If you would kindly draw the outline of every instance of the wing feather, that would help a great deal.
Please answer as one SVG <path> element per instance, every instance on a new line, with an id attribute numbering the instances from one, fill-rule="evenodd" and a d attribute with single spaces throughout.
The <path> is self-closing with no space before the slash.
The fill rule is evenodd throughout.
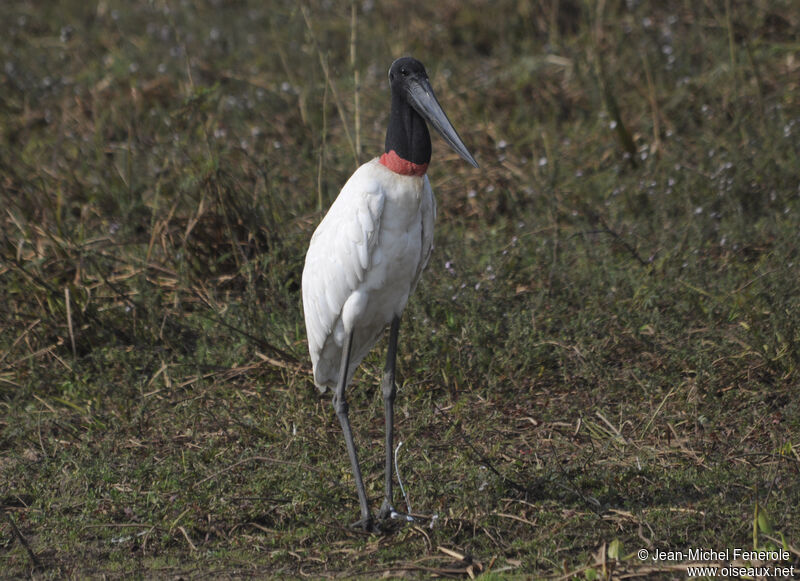
<path id="1" fill-rule="evenodd" d="M 342 320 L 342 308 L 367 275 L 379 235 L 385 196 L 378 182 L 370 177 L 369 163 L 360 167 L 347 182 L 312 237 L 306 258 L 302 281 L 304 313 L 312 362 L 315 370 L 315 383 L 322 389 L 335 383 L 339 362 L 326 355 L 326 351 L 339 354 L 345 335 Z M 340 349 L 325 349 L 327 341 L 335 341 Z"/>
<path id="2" fill-rule="evenodd" d="M 412 293 L 416 285 L 420 278 L 422 273 L 427 266 L 432 252 L 434 239 L 434 227 L 437 210 L 435 198 L 427 176 L 426 174 L 423 192 L 421 212 L 422 220 L 422 245 L 421 243 L 422 254 L 419 268 L 417 272 L 416 278 L 411 290 Z"/>

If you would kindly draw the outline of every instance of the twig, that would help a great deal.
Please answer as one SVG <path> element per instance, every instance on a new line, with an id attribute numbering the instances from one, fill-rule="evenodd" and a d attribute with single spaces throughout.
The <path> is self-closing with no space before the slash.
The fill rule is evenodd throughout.
<path id="1" fill-rule="evenodd" d="M 653 125 L 653 143 L 650 149 L 650 154 L 659 153 L 661 149 L 660 130 L 660 113 L 657 100 L 655 87 L 649 61 L 646 55 L 646 51 L 641 51 L 641 58 L 645 73 L 648 89 L 648 99 L 650 102 Z"/>
<path id="2" fill-rule="evenodd" d="M 191 290 L 193 294 L 207 305 L 216 322 L 230 330 L 235 332 L 248 339 L 262 348 L 271 352 L 281 357 L 286 361 L 293 363 L 298 363 L 297 359 L 289 353 L 246 331 L 228 322 L 214 310 L 212 305 L 204 298 L 194 286 Z"/>
<path id="3" fill-rule="evenodd" d="M 71 345 L 73 357 L 75 359 L 77 358 L 75 340 L 74 336 L 72 319 L 71 310 L 71 305 L 69 287 L 67 286 L 64 288 L 65 296 L 66 313 L 68 329 Z"/>
<path id="4" fill-rule="evenodd" d="M 26 328 L 15 340 L 11 346 L 4 353 L 0 354 L 0 366 L 8 356 L 16 347 L 23 338 L 30 333 L 31 330 L 36 326 L 41 323 L 41 318 L 38 318 L 31 323 Z"/>
<path id="5" fill-rule="evenodd" d="M 576 495 L 588 505 L 595 514 L 600 515 L 601 511 L 601 507 L 600 503 L 596 498 L 587 496 L 577 489 L 559 483 L 559 486 L 565 490 Z M 557 465 L 563 477 L 569 480 L 571 479 L 561 464 L 557 461 Z M 557 453 L 551 441 L 550 445 L 554 456 L 557 460 Z"/>
<path id="6" fill-rule="evenodd" d="M 54 298 L 59 297 L 60 293 L 49 283 L 39 276 L 28 271 L 20 260 L 16 257 L 10 257 L 10 263 L 18 272 L 43 288 Z M 83 315 L 89 317 L 96 325 L 105 326 L 104 322 L 94 311 L 88 304 Z M 119 293 L 113 284 L 106 278 L 102 272 L 98 270 L 105 283 L 109 286 L 124 300 L 131 306 L 137 306 L 130 299 Z M 122 336 L 128 343 L 134 343 L 133 338 L 127 334 L 124 330 L 114 327 L 114 331 L 118 336 Z M 87 255 L 86 259 L 92 262 L 92 266 L 97 268 L 96 263 L 92 260 L 91 255 Z M 8 236 L 4 237 L 8 242 Z"/>
<path id="7" fill-rule="evenodd" d="M 613 425 L 598 409 L 594 414 L 602 420 L 615 436 L 617 440 L 624 444 L 628 443 L 625 437 L 621 433 L 618 428 Z"/>
<path id="8" fill-rule="evenodd" d="M 359 159 L 355 144 L 349 130 L 343 105 L 339 97 L 336 87 L 329 70 L 327 60 L 320 47 L 317 41 L 307 7 L 304 5 L 300 7 L 313 44 L 318 56 L 326 81 L 330 87 L 342 124 L 347 139 L 350 145 L 353 154 L 356 167 L 359 165 Z"/>
<path id="9" fill-rule="evenodd" d="M 326 150 L 327 138 L 327 128 L 328 124 L 327 117 L 328 85 L 325 83 L 323 94 L 322 119 L 322 125 L 321 144 L 318 157 L 317 188 L 317 211 L 321 212 L 323 208 L 323 179 L 324 159 Z"/>
<path id="10" fill-rule="evenodd" d="M 660 403 L 649 419 L 642 432 L 642 438 L 646 435 L 649 429 L 656 417 L 659 413 L 667 400 L 675 391 L 675 387 L 673 386 Z"/>
<path id="11" fill-rule="evenodd" d="M 350 59 L 354 77 L 354 124 L 356 164 L 360 163 L 361 146 L 360 139 L 360 105 L 359 101 L 360 85 L 360 74 L 356 62 L 357 34 L 357 4 L 355 0 L 351 1 L 351 28 L 350 51 Z"/>
<path id="12" fill-rule="evenodd" d="M 282 460 L 274 458 L 262 456 L 255 456 L 243 459 L 236 462 L 227 467 L 220 470 L 203 479 L 192 484 L 192 488 L 200 485 L 210 480 L 243 464 L 256 461 L 290 465 L 301 466 L 305 469 L 319 473 L 320 471 L 312 466 L 292 461 Z"/>
<path id="13" fill-rule="evenodd" d="M 270 19 L 271 37 L 275 39 L 274 46 L 284 71 L 292 88 L 294 88 L 297 96 L 298 107 L 303 124 L 309 128 L 309 122 L 305 96 L 304 90 L 301 83 L 296 79 L 294 72 L 294 67 L 290 66 L 287 54 L 284 48 L 284 43 L 278 40 L 281 36 L 278 32 L 275 25 L 275 19 Z"/>
<path id="14" fill-rule="evenodd" d="M 188 534 L 183 526 L 180 526 L 176 528 L 181 532 L 188 543 L 192 551 L 196 551 L 197 549 L 196 545 L 193 543 Z"/>
<path id="15" fill-rule="evenodd" d="M 397 459 L 399 451 L 404 442 L 400 441 L 397 446 L 394 452 L 394 461 L 395 471 L 401 491 L 407 507 L 408 514 L 410 515 L 412 511 L 409 500 L 402 482 L 400 475 Z"/>
<path id="16" fill-rule="evenodd" d="M 765 537 L 775 543 L 776 545 L 785 546 L 786 549 L 798 557 L 800 557 L 800 550 L 799 550 L 791 545 L 783 539 L 780 539 L 774 536 L 768 534 L 764 534 Z"/>
<path id="17" fill-rule="evenodd" d="M 651 262 L 641 257 L 637 250 L 629 243 L 617 232 L 610 228 L 603 216 L 589 208 L 585 206 L 584 211 L 591 221 L 599 222 L 602 227 L 600 230 L 595 230 L 576 233 L 573 236 L 589 234 L 595 234 L 602 233 L 609 234 L 619 243 L 643 266 L 648 266 Z"/>
<path id="18" fill-rule="evenodd" d="M 449 418 L 441 408 L 434 403 L 437 410 L 453 428 L 456 428 L 462 440 L 466 445 L 478 458 L 483 465 L 498 477 L 505 483 L 520 492 L 529 493 L 535 492 L 534 488 L 525 486 L 505 476 L 496 469 L 491 460 L 477 449 L 467 437 L 461 428 L 454 421 Z"/>
<path id="19" fill-rule="evenodd" d="M 728 45 L 731 70 L 731 76 L 734 82 L 734 89 L 736 89 L 736 72 L 737 74 L 735 43 L 733 26 L 731 12 L 731 4 L 730 0 L 725 0 L 725 23 L 727 30 Z"/>
<path id="20" fill-rule="evenodd" d="M 29 545 L 27 541 L 17 527 L 11 516 L 7 510 L 3 509 L 3 512 L 11 528 L 14 535 L 27 552 L 33 564 L 35 569 L 41 569 L 42 567 L 41 563 L 38 558 Z"/>
<path id="21" fill-rule="evenodd" d="M 311 369 L 299 362 L 297 362 L 290 364 L 284 361 L 278 360 L 268 356 L 256 350 L 255 354 L 258 358 L 272 366 L 278 368 L 286 369 L 291 371 L 298 372 L 303 371 L 307 373 L 311 373 Z"/>
<path id="22" fill-rule="evenodd" d="M 536 528 L 537 523 L 521 517 L 511 514 L 499 512 L 492 512 L 491 515 L 514 520 L 531 526 Z"/>

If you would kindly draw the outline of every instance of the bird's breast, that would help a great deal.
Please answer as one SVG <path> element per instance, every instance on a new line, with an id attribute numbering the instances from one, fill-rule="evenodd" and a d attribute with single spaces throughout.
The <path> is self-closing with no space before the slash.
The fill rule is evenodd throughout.
<path id="1" fill-rule="evenodd" d="M 392 180 L 392 184 L 385 190 L 386 194 L 380 227 L 379 238 L 372 254 L 367 286 L 374 289 L 396 284 L 406 288 L 414 281 L 416 272 L 419 268 L 423 249 L 422 233 L 424 217 L 424 210 L 422 202 L 423 186 L 423 178 L 399 176 L 400 180 Z"/>
<path id="2" fill-rule="evenodd" d="M 358 327 L 360 321 L 388 323 L 404 309 L 410 294 L 415 287 L 429 255 L 432 242 L 433 202 L 432 193 L 427 177 L 403 176 L 387 170 L 380 165 L 381 171 L 375 173 L 381 184 L 380 189 L 384 197 L 378 239 L 371 252 L 370 265 L 361 284 L 354 294 L 353 303 L 359 306 L 351 315 L 344 317 Z"/>

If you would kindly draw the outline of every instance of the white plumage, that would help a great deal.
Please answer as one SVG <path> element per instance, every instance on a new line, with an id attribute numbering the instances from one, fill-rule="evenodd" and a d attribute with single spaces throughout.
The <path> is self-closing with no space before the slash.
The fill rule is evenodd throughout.
<path id="1" fill-rule="evenodd" d="M 302 282 L 305 320 L 316 386 L 322 391 L 336 386 L 343 348 L 348 332 L 353 330 L 353 343 L 346 384 L 392 318 L 400 316 L 428 261 L 432 247 L 436 205 L 428 177 L 406 176 L 391 171 L 375 158 L 358 168 L 345 185 L 314 233 L 307 253 Z"/>

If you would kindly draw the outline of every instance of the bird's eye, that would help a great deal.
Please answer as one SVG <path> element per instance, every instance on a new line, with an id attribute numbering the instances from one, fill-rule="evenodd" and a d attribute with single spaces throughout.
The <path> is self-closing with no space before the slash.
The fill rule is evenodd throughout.
<path id="1" fill-rule="evenodd" d="M 407 76 L 408 75 L 408 71 L 404 68 L 401 69 L 401 73 L 403 76 Z"/>

